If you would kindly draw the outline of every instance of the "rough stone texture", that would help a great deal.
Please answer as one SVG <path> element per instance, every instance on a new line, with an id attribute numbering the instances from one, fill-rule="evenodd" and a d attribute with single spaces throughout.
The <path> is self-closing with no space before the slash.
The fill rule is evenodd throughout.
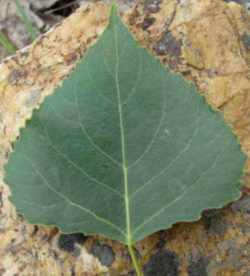
<path id="1" fill-rule="evenodd" d="M 0 30 L 4 32 L 4 33 L 15 49 L 21 49 L 30 44 L 32 40 L 28 31 L 13 0 L 0 0 Z M 57 14 L 49 13 L 48 15 L 44 9 L 49 8 L 58 0 L 18 0 L 20 4 L 23 8 L 26 15 L 32 24 L 34 31 L 38 34 L 45 32 L 53 25 L 61 21 L 63 17 Z M 0 44 L 0 62 L 9 55 L 8 50 Z"/>
<path id="2" fill-rule="evenodd" d="M 145 276 L 149 276 L 153 275 L 158 276 L 167 276 L 165 275 L 172 276 L 178 276 L 178 270 L 179 262 L 178 257 L 175 253 L 170 251 L 171 250 L 163 249 L 161 250 L 160 250 L 155 254 L 151 256 L 148 262 L 145 266 L 143 270 Z"/>
<path id="3" fill-rule="evenodd" d="M 40 10 L 45 9 L 50 7 L 58 1 L 56 0 L 46 0 L 38 1 L 28 0 L 28 1 L 33 9 Z"/>
<path id="4" fill-rule="evenodd" d="M 199 91 L 204 94 L 214 108 L 219 108 L 233 128 L 245 152 L 250 153 L 250 90 L 249 15 L 247 10 L 233 2 L 225 2 L 217 0 L 206 0 L 166 1 L 148 0 L 139 2 L 136 8 L 129 9 L 123 14 L 123 18 L 138 40 L 154 54 L 159 56 L 165 64 L 169 64 L 174 69 L 196 84 Z M 78 11 L 48 33 L 39 37 L 31 46 L 19 52 L 14 56 L 4 61 L 0 66 L 0 157 L 1 167 L 6 161 L 13 141 L 17 138 L 20 127 L 24 126 L 25 119 L 31 116 L 31 112 L 72 70 L 76 61 L 83 57 L 87 48 L 103 31 L 107 23 L 109 7 L 99 2 L 92 5 L 81 7 Z M 54 228 L 31 225 L 19 214 L 8 200 L 9 189 L 5 184 L 0 184 L 0 275 L 7 276 L 17 275 L 23 276 L 70 275 L 85 276 L 104 275 L 108 276 L 133 275 L 131 260 L 125 246 L 114 241 L 95 236 L 88 238 L 82 245 L 73 239 L 68 244 L 72 250 L 61 250 L 60 245 L 60 233 Z M 178 261 L 178 266 L 174 260 L 176 275 L 240 276 L 245 275 L 250 271 L 249 262 L 249 227 L 250 159 L 248 159 L 241 187 L 243 194 L 240 200 L 219 210 L 205 212 L 200 220 L 192 223 L 177 223 L 169 230 L 157 232 L 135 245 L 141 257 L 141 261 L 148 271 L 154 271 L 152 258 L 157 260 L 157 256 L 169 251 Z M 114 259 L 109 267 L 104 265 L 90 252 L 97 239 L 99 244 L 113 249 Z"/>
<path id="5" fill-rule="evenodd" d="M 72 252 L 74 251 L 76 247 L 75 248 L 75 243 L 78 243 L 83 244 L 86 240 L 87 238 L 88 237 L 81 233 L 75 233 L 71 234 L 61 234 L 58 240 L 58 247 L 62 250 L 66 251 L 67 252 Z"/>
<path id="6" fill-rule="evenodd" d="M 23 22 L 16 6 L 12 0 L 0 0 L 0 29 L 4 30 L 7 36 L 12 43 L 17 49 L 22 48 L 32 42 L 29 34 Z M 35 30 L 39 33 L 37 29 L 41 29 L 44 27 L 44 23 L 32 10 L 30 5 L 27 0 L 19 0 L 20 5 L 23 7 L 25 13 L 29 18 Z"/>
<path id="7" fill-rule="evenodd" d="M 99 259 L 100 263 L 103 265 L 110 267 L 113 263 L 115 259 L 115 256 L 112 247 L 111 247 L 107 245 L 102 245 L 98 242 L 94 242 L 92 245 L 90 252 L 92 254 Z"/>
<path id="8" fill-rule="evenodd" d="M 202 257 L 199 258 L 195 260 L 193 260 L 188 264 L 187 271 L 189 276 L 207 276 L 206 266 L 207 264 L 204 258 Z"/>

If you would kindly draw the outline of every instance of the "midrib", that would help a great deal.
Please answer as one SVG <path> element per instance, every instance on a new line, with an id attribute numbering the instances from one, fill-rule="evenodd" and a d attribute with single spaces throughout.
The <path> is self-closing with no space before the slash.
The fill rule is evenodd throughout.
<path id="1" fill-rule="evenodd" d="M 130 214 L 130 205 L 128 193 L 128 174 L 126 162 L 125 141 L 123 118 L 122 113 L 123 113 L 122 106 L 120 91 L 119 82 L 119 78 L 118 74 L 119 70 L 119 59 L 117 41 L 117 31 L 115 25 L 114 28 L 115 48 L 116 58 L 115 79 L 117 95 L 118 104 L 118 108 L 120 125 L 121 147 L 122 155 L 122 165 L 124 180 L 124 197 L 125 201 L 126 219 L 126 241 L 127 245 L 131 245 L 132 244 L 131 237 Z"/>

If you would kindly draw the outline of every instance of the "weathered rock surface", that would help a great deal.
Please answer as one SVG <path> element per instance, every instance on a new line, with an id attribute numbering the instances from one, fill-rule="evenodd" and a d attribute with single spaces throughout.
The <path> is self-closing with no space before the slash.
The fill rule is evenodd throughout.
<path id="1" fill-rule="evenodd" d="M 197 0 L 173 1 L 146 0 L 123 13 L 123 18 L 137 39 L 155 55 L 159 57 L 175 71 L 181 73 L 196 84 L 199 91 L 204 94 L 214 108 L 219 108 L 237 135 L 244 151 L 250 154 L 250 43 L 249 15 L 247 10 L 233 2 L 228 3 L 218 0 Z M 84 6 L 47 34 L 41 36 L 29 47 L 19 52 L 14 56 L 4 61 L 0 66 L 0 157 L 1 167 L 6 161 L 13 141 L 17 138 L 19 129 L 23 126 L 26 118 L 30 117 L 32 111 L 72 70 L 76 61 L 83 57 L 88 47 L 103 31 L 107 23 L 109 7 L 105 4 L 99 2 L 92 5 Z M 246 276 L 249 272 L 249 258 L 250 216 L 249 204 L 250 198 L 250 158 L 247 163 L 241 187 L 243 194 L 240 200 L 219 210 L 210 210 L 205 212 L 200 220 L 192 223 L 178 223 L 168 230 L 155 233 L 136 245 L 138 256 L 143 264 L 145 275 L 149 276 L 153 275 L 214 276 L 218 275 L 229 276 Z M 134 275 L 128 252 L 124 246 L 114 241 L 96 236 L 87 238 L 79 233 L 68 236 L 62 235 L 54 228 L 31 225 L 19 214 L 8 200 L 9 188 L 2 181 L 0 189 L 0 276 L 54 275 L 79 276 L 110 275 L 117 276 Z"/>

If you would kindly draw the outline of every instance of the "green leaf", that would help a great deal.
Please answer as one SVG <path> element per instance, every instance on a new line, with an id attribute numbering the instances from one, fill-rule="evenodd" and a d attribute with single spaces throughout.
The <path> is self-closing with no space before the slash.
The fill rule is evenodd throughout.
<path id="1" fill-rule="evenodd" d="M 65 233 L 80 232 L 103 235 L 129 245 L 160 229 L 170 228 L 173 223 L 180 221 L 190 221 L 198 219 L 202 210 L 209 208 L 218 208 L 231 201 L 238 199 L 240 195 L 238 182 L 246 159 L 230 126 L 226 126 L 223 118 L 218 111 L 212 110 L 203 97 L 199 95 L 192 84 L 187 82 L 179 74 L 174 74 L 158 60 L 138 45 L 120 19 L 115 8 L 112 8 L 108 27 L 94 46 L 90 47 L 85 58 L 76 67 L 74 71 L 52 95 L 47 97 L 38 110 L 34 111 L 32 118 L 20 132 L 20 139 L 16 142 L 5 169 L 5 181 L 10 186 L 12 194 L 10 199 L 31 223 L 57 226 Z"/>

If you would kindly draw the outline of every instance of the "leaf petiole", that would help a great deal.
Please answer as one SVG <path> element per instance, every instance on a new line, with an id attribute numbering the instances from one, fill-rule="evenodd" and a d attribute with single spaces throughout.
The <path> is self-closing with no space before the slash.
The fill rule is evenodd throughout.
<path id="1" fill-rule="evenodd" d="M 128 244 L 128 247 L 130 255 L 132 259 L 135 270 L 136 270 L 137 276 L 143 276 L 143 275 L 140 264 L 136 256 L 135 251 L 132 244 Z"/>

